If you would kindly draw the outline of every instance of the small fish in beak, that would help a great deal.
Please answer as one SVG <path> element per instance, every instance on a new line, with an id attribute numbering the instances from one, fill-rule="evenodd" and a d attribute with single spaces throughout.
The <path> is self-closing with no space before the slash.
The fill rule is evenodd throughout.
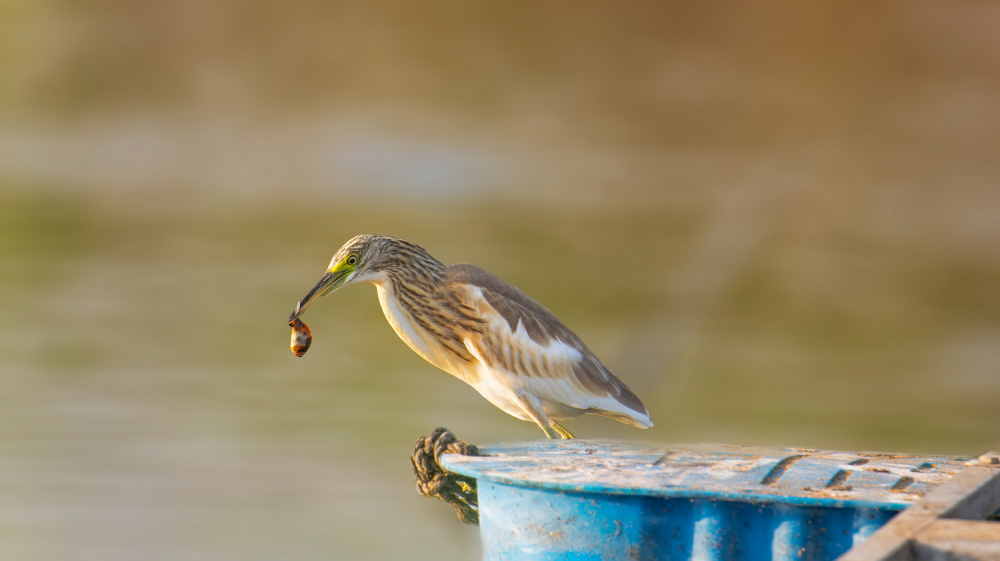
<path id="1" fill-rule="evenodd" d="M 301 357 L 306 353 L 310 346 L 312 341 L 312 337 L 310 329 L 306 324 L 296 317 L 289 321 L 289 326 L 292 327 L 291 343 L 290 347 L 292 351 L 297 357 Z"/>

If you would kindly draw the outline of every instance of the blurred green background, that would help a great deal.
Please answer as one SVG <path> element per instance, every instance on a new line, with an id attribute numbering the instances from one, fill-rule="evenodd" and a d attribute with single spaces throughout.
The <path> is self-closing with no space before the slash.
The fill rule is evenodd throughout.
<path id="1" fill-rule="evenodd" d="M 971 455 L 1000 447 L 1000 5 L 986 1 L 813 2 L 432 2 L 5 0 L 0 10 L 0 558 L 27 560 L 477 559 L 478 530 L 460 524 L 446 505 L 416 496 L 408 460 L 414 439 L 441 425 L 478 444 L 540 438 L 540 430 L 498 411 L 470 388 L 423 362 L 393 334 L 370 287 L 347 288 L 309 310 L 315 345 L 303 359 L 290 354 L 285 319 L 343 242 L 360 232 L 391 234 L 419 243 L 444 262 L 475 261 L 531 294 L 567 322 L 644 399 L 657 426 L 644 432 L 600 418 L 569 422 L 577 436 Z"/>

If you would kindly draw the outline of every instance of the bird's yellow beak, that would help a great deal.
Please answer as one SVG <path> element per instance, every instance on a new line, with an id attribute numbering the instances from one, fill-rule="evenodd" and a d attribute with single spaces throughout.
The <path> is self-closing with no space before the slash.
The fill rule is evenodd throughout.
<path id="1" fill-rule="evenodd" d="M 296 319 L 303 313 L 310 303 L 320 296 L 324 296 L 344 285 L 350 276 L 350 274 L 356 270 L 355 266 L 346 265 L 346 263 L 342 263 L 327 271 L 317 284 L 311 289 L 303 299 L 299 301 L 295 309 L 289 317 L 290 322 Z"/>

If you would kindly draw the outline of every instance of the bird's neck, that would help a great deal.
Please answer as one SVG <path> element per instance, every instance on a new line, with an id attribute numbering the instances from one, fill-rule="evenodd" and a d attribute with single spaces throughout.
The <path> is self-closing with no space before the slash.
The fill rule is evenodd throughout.
<path id="1" fill-rule="evenodd" d="M 470 320 L 456 306 L 448 294 L 443 278 L 430 275 L 420 278 L 387 275 L 386 281 L 377 284 L 379 299 L 386 318 L 403 341 L 422 357 L 436 366 L 471 383 L 472 379 L 467 376 L 465 365 L 470 364 L 474 359 L 464 345 L 462 332 L 457 331 L 459 324 L 467 324 Z"/>
<path id="2" fill-rule="evenodd" d="M 379 268 L 386 272 L 388 280 L 395 285 L 402 283 L 413 284 L 424 286 L 437 286 L 443 284 L 445 265 L 431 255 L 420 246 L 400 239 L 392 239 L 392 243 L 389 249 L 379 259 Z"/>

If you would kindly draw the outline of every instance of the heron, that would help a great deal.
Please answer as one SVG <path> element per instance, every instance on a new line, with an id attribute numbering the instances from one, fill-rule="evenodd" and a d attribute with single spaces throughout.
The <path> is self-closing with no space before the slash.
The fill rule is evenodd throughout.
<path id="1" fill-rule="evenodd" d="M 654 426 L 642 401 L 567 327 L 554 314 L 525 293 L 485 269 L 468 263 L 445 265 L 420 246 L 399 238 L 366 234 L 353 237 L 337 251 L 319 282 L 300 300 L 288 321 L 295 323 L 313 301 L 347 285 L 367 282 L 375 285 L 384 315 L 397 334 L 411 349 L 433 365 L 471 385 L 492 404 L 516 418 L 536 423 L 550 439 L 575 437 L 557 422 L 586 414 L 607 417 L 642 429 Z"/>

